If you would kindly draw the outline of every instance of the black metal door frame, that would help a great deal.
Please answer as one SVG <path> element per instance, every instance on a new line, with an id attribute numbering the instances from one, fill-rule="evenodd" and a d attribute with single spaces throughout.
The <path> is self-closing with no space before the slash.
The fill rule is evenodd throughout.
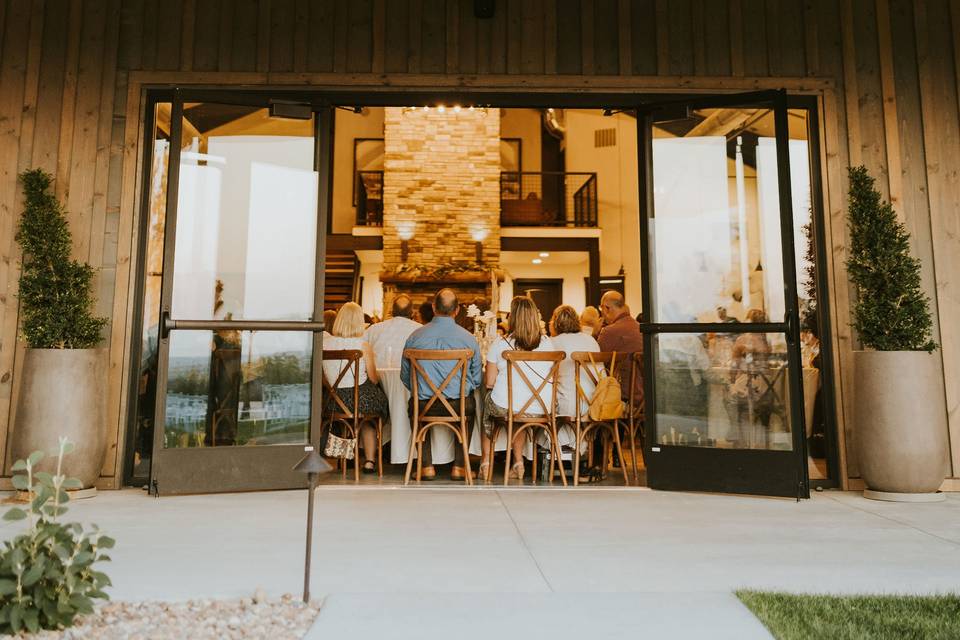
<path id="1" fill-rule="evenodd" d="M 638 110 L 638 149 L 640 173 L 640 242 L 643 309 L 644 358 L 647 435 L 644 452 L 648 485 L 656 489 L 744 493 L 809 498 L 809 485 L 803 410 L 798 306 L 789 157 L 786 91 L 780 90 L 710 96 L 648 104 Z M 780 227 L 785 299 L 785 316 L 782 322 L 725 324 L 721 323 L 661 323 L 655 316 L 653 265 L 650 218 L 655 218 L 653 186 L 652 130 L 654 116 L 664 108 L 692 108 L 757 107 L 772 109 L 775 119 L 780 215 Z M 726 449 L 673 445 L 655 442 L 657 421 L 654 340 L 661 333 L 701 334 L 706 332 L 741 333 L 780 333 L 786 337 L 789 408 L 792 442 L 791 451 Z"/>
<path id="2" fill-rule="evenodd" d="M 319 355 L 322 350 L 324 280 L 322 276 L 326 250 L 326 231 L 331 202 L 333 119 L 331 106 L 313 103 L 314 121 L 314 165 L 318 175 L 317 230 L 314 271 L 315 275 L 313 321 L 218 321 L 171 317 L 183 110 L 184 102 L 210 102 L 268 108 L 271 96 L 269 92 L 250 93 L 181 89 L 174 89 L 172 110 L 165 227 L 157 386 L 150 481 L 150 491 L 156 494 L 204 493 L 305 487 L 307 482 L 302 474 L 294 472 L 292 467 L 302 457 L 305 444 L 317 445 L 320 433 L 322 407 L 317 390 L 322 387 Z M 180 330 L 295 331 L 312 333 L 311 410 L 308 443 L 282 445 L 164 448 L 165 413 L 171 331 Z"/>

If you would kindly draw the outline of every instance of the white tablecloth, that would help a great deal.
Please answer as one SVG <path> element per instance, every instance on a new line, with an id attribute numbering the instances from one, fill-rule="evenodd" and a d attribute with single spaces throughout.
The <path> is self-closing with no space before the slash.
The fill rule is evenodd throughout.
<path id="1" fill-rule="evenodd" d="M 384 368 L 378 370 L 381 385 L 388 399 L 390 414 L 388 433 L 391 444 L 390 464 L 405 464 L 408 460 L 411 435 L 410 417 L 408 412 L 410 393 L 400 380 L 400 368 Z M 432 459 L 434 464 L 444 464 L 454 461 L 454 439 L 451 431 L 442 427 L 431 428 Z"/>

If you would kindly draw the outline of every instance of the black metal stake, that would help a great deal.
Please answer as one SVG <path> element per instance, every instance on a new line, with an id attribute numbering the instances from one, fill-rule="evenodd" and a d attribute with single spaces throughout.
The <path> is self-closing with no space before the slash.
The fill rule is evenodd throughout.
<path id="1" fill-rule="evenodd" d="M 304 604 L 309 603 L 310 595 L 310 580 L 311 562 L 313 521 L 315 485 L 317 477 L 315 473 L 308 473 L 309 482 L 307 515 L 306 538 L 305 561 L 304 576 L 303 599 Z"/>
<path id="2" fill-rule="evenodd" d="M 306 454 L 294 467 L 294 471 L 306 473 L 308 478 L 308 500 L 306 534 L 303 599 L 303 603 L 308 603 L 310 595 L 310 581 L 314 500 L 314 495 L 318 476 L 322 473 L 329 472 L 332 468 L 323 457 L 319 455 L 313 446 L 308 445 L 304 447 Z"/>

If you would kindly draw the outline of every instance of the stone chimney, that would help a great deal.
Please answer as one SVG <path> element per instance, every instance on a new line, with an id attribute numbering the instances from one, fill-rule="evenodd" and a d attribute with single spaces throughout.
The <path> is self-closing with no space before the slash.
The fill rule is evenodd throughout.
<path id="1" fill-rule="evenodd" d="M 404 291 L 421 300 L 441 286 L 454 286 L 462 293 L 489 294 L 490 269 L 498 267 L 500 251 L 500 116 L 499 109 L 416 108 L 386 107 L 385 112 L 384 204 L 383 225 L 384 264 L 380 279 L 384 284 L 384 309 L 388 308 L 397 292 Z M 482 267 L 476 266 L 478 238 L 482 246 Z M 437 268 L 446 275 L 436 276 Z"/>

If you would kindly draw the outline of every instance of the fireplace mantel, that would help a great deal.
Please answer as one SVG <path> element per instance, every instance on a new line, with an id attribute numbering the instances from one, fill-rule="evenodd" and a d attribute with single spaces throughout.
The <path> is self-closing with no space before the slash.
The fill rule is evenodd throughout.
<path id="1" fill-rule="evenodd" d="M 505 281 L 505 273 L 499 269 L 452 272 L 440 275 L 414 270 L 400 272 L 390 271 L 381 272 L 379 279 L 383 284 L 406 285 L 444 285 L 467 284 L 485 285 L 491 283 L 491 272 L 495 275 L 499 283 Z"/>

